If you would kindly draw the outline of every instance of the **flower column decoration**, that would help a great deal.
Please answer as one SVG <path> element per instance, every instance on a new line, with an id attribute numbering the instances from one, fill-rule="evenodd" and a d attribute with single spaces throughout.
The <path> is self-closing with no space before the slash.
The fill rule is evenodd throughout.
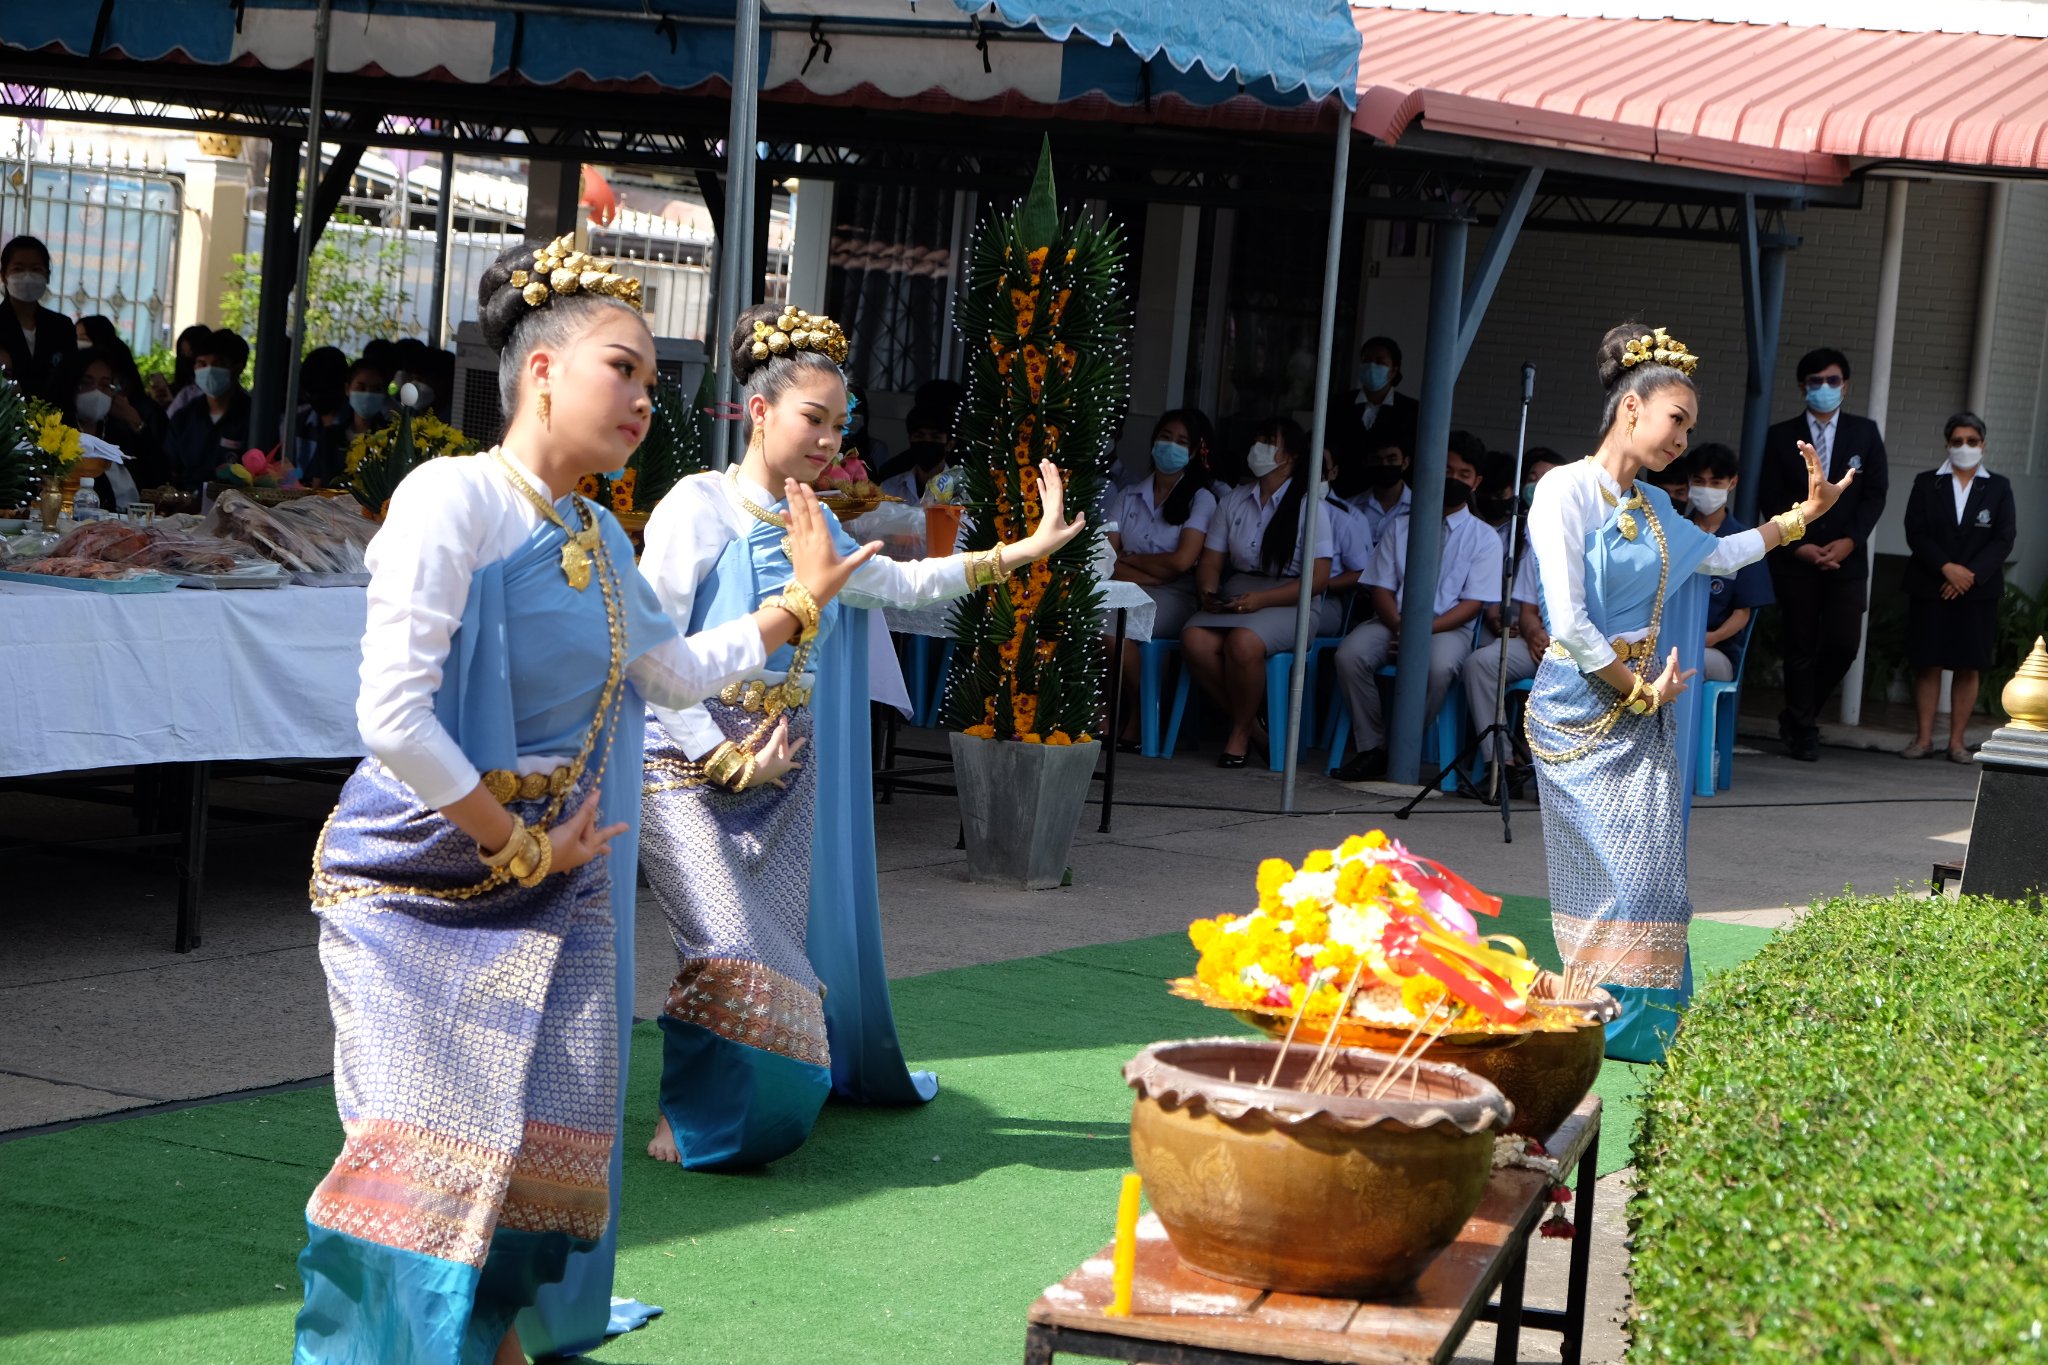
<path id="1" fill-rule="evenodd" d="M 966 341 L 970 370 L 961 419 L 970 551 L 1016 542 L 1042 519 L 1037 471 L 1040 460 L 1053 460 L 1065 479 L 1068 514 L 1089 513 L 1091 529 L 1051 558 L 963 599 L 952 620 L 956 648 L 945 700 L 947 725 L 976 737 L 1058 745 L 1086 740 L 1098 714 L 1102 596 L 1090 564 L 1112 440 L 1128 397 L 1127 308 L 1121 276 L 1124 243 L 1116 226 L 1058 213 L 1048 143 L 1026 199 L 977 233 L 956 318 Z"/>

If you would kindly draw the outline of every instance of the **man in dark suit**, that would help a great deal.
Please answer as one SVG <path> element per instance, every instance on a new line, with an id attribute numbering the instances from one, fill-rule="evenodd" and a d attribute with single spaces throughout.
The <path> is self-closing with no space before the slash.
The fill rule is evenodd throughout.
<path id="1" fill-rule="evenodd" d="M 1850 386 L 1850 364 L 1841 351 L 1822 347 L 1800 357 L 1795 373 L 1805 399 L 1805 412 L 1769 428 L 1764 441 L 1758 515 L 1770 515 L 1805 499 L 1808 478 L 1798 442 L 1813 444 L 1829 481 L 1838 481 L 1854 468 L 1858 476 L 1830 512 L 1808 526 L 1803 541 L 1772 553 L 1769 560 L 1775 594 L 1782 613 L 1785 703 L 1778 726 L 1792 758 L 1817 761 L 1820 709 L 1843 678 L 1858 653 L 1868 593 L 1868 540 L 1882 513 L 1888 492 L 1886 452 L 1875 422 L 1842 411 Z"/>
<path id="2" fill-rule="evenodd" d="M 69 398 L 54 388 L 58 367 L 78 350 L 76 326 L 69 317 L 41 305 L 48 295 L 53 263 L 49 251 L 39 239 L 24 235 L 10 239 L 0 251 L 0 279 L 4 279 L 4 301 L 0 301 L 0 346 L 12 361 L 10 375 L 24 392 L 56 403 Z"/>
<path id="3" fill-rule="evenodd" d="M 1381 450 L 1392 446 L 1412 455 L 1419 416 L 1418 401 L 1395 391 L 1401 380 L 1401 348 L 1391 337 L 1375 336 L 1362 343 L 1351 388 L 1331 398 L 1327 416 L 1327 446 L 1337 461 L 1338 473 L 1332 489 L 1339 497 L 1351 499 L 1369 489 L 1373 458 Z"/>

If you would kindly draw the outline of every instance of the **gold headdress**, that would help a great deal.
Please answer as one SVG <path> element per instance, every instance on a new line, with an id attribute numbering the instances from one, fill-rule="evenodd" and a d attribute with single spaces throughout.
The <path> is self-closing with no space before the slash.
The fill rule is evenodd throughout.
<path id="1" fill-rule="evenodd" d="M 1652 333 L 1627 342 L 1620 362 L 1625 369 L 1644 363 L 1657 363 L 1675 368 L 1689 378 L 1694 373 L 1699 357 L 1688 349 L 1685 344 L 1669 336 L 1664 328 L 1658 327 Z"/>
<path id="2" fill-rule="evenodd" d="M 837 364 L 844 364 L 848 354 L 848 342 L 842 327 L 828 317 L 787 306 L 774 323 L 758 322 L 754 324 L 752 353 L 755 359 L 762 360 L 800 350 L 811 350 L 822 354 Z"/>
<path id="3" fill-rule="evenodd" d="M 642 308 L 642 281 L 614 272 L 613 263 L 574 249 L 573 236 L 565 235 L 535 252 L 533 269 L 512 271 L 510 283 L 521 290 L 526 305 L 537 308 L 547 303 L 551 295 L 591 294 L 619 299 L 637 310 Z"/>

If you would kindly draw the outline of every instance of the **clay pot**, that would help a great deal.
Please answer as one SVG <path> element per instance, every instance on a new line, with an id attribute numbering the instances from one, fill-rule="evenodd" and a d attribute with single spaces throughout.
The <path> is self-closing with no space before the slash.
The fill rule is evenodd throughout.
<path id="1" fill-rule="evenodd" d="M 1275 1088 L 1262 1086 L 1281 1044 L 1264 1040 L 1221 1038 L 1153 1044 L 1124 1068 L 1125 1078 L 1137 1092 L 1131 1134 L 1134 1161 L 1154 1208 L 1183 1262 L 1204 1275 L 1256 1287 L 1335 1297 L 1373 1297 L 1402 1293 L 1455 1237 L 1481 1201 L 1492 1171 L 1493 1133 L 1510 1119 L 1510 1107 L 1494 1085 L 1455 1068 L 1425 1062 L 1387 1098 L 1313 1094 L 1294 1089 L 1314 1058 L 1314 1048 L 1292 1047 Z M 1385 1073 L 1391 1057 L 1348 1048 L 1339 1054 L 1338 1078 L 1362 1090 Z"/>
<path id="2" fill-rule="evenodd" d="M 1500 1049 L 1461 1049 L 1440 1045 L 1427 1050 L 1429 1060 L 1457 1065 L 1493 1083 L 1511 1102 L 1515 1111 L 1507 1132 L 1547 1140 L 1591 1090 L 1603 1064 L 1606 1023 L 1618 1015 L 1618 1004 L 1605 990 L 1596 990 L 1594 1000 L 1565 1002 L 1580 1010 L 1585 1022 L 1574 1030 L 1533 1032 L 1522 1036 L 1516 1046 Z"/>

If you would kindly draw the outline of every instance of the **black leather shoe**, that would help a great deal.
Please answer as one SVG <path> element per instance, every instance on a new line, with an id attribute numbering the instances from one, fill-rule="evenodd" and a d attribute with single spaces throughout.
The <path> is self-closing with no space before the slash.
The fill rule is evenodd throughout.
<path id="1" fill-rule="evenodd" d="M 1385 751 L 1376 749 L 1359 753 L 1336 770 L 1332 775 L 1335 780 L 1342 782 L 1355 782 L 1376 780 L 1384 776 L 1387 770 L 1387 757 Z"/>
<path id="2" fill-rule="evenodd" d="M 1817 736 L 1808 735 L 1794 738 L 1787 742 L 1788 756 L 1797 761 L 1813 763 L 1818 761 L 1820 756 L 1818 740 Z"/>
<path id="3" fill-rule="evenodd" d="M 1217 767 L 1234 769 L 1246 767 L 1247 762 L 1247 754 L 1237 754 L 1221 753 L 1217 760 Z"/>

